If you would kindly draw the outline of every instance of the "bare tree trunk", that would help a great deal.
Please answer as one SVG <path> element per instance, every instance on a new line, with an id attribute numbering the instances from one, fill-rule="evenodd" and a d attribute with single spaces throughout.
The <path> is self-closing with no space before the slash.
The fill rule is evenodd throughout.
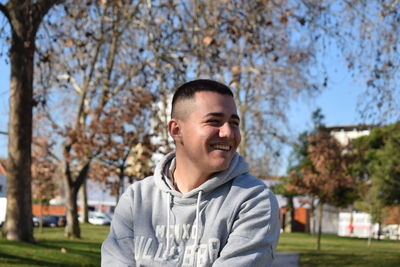
<path id="1" fill-rule="evenodd" d="M 66 190 L 66 203 L 67 219 L 67 223 L 65 229 L 65 235 L 70 238 L 80 238 L 80 230 L 78 218 L 78 209 L 77 198 L 79 190 L 86 178 L 89 170 L 91 161 L 87 161 L 83 166 L 77 173 L 79 174 L 74 178 L 70 168 L 70 164 L 67 162 L 65 163 L 63 177 L 64 186 Z M 69 153 L 70 146 L 67 145 L 65 148 L 65 153 Z"/>
<path id="2" fill-rule="evenodd" d="M 240 120 L 240 125 L 241 141 L 238 148 L 238 153 L 246 159 L 247 159 L 247 142 L 248 138 L 246 120 L 246 116 L 245 116 L 248 110 L 248 103 L 243 103 L 243 101 L 240 101 L 240 96 L 241 88 L 242 87 L 238 86 L 235 91 L 235 96 L 238 106 L 238 110 L 241 121 Z M 239 77 L 236 78 L 239 79 Z"/>
<path id="3" fill-rule="evenodd" d="M 293 201 L 293 197 L 289 197 L 288 200 L 288 205 L 290 209 L 290 232 L 294 232 L 295 228 L 295 209 Z"/>
<path id="4" fill-rule="evenodd" d="M 285 218 L 285 232 L 293 232 L 294 230 L 294 225 L 295 221 L 294 219 L 295 215 L 295 211 L 293 203 L 293 197 L 287 197 L 287 212 Z"/>
<path id="5" fill-rule="evenodd" d="M 85 181 L 82 185 L 79 192 L 80 192 L 80 212 L 79 212 L 81 220 L 84 223 L 88 223 L 88 207 L 87 188 L 87 181 Z"/>
<path id="6" fill-rule="evenodd" d="M 66 195 L 67 199 L 66 200 L 67 207 L 66 208 L 67 223 L 65 229 L 65 236 L 69 237 L 70 238 L 80 238 L 80 230 L 78 218 L 78 211 L 77 198 L 78 188 L 74 187 L 67 186 L 67 190 Z"/>
<path id="7" fill-rule="evenodd" d="M 7 240 L 13 240 L 33 242 L 32 203 L 31 198 L 31 152 L 32 130 L 33 74 L 34 37 L 22 36 L 14 31 L 12 33 L 12 43 L 10 51 L 11 75 L 10 96 L 9 130 L 8 153 L 7 188 L 7 207 L 5 228 Z M 26 32 L 25 35 L 30 35 Z"/>
<path id="8" fill-rule="evenodd" d="M 316 233 L 316 229 L 315 214 L 314 195 L 312 198 L 311 196 L 310 211 L 310 232 L 311 234 L 315 234 Z"/>
<path id="9" fill-rule="evenodd" d="M 370 220 L 370 227 L 368 239 L 367 244 L 368 248 L 370 248 L 371 244 L 372 237 L 373 231 L 373 226 L 372 217 Z M 372 208 L 370 205 L 370 214 L 372 214 Z"/>
<path id="10" fill-rule="evenodd" d="M 380 238 L 382 231 L 382 223 L 380 222 L 378 222 L 378 230 L 377 237 L 377 241 L 379 241 L 382 239 Z"/>
<path id="11" fill-rule="evenodd" d="M 371 245 L 372 235 L 372 225 L 369 232 L 368 240 L 367 241 L 367 245 L 369 249 Z"/>
<path id="12" fill-rule="evenodd" d="M 38 203 L 40 204 L 39 213 L 39 223 L 40 233 L 43 233 L 43 202 L 41 201 Z"/>
<path id="13" fill-rule="evenodd" d="M 317 250 L 319 251 L 321 248 L 321 241 L 322 227 L 323 209 L 323 204 L 321 201 L 318 205 L 318 227 L 317 244 Z"/>
<path id="14" fill-rule="evenodd" d="M 292 233 L 291 222 L 290 209 L 287 207 L 286 213 L 284 219 L 285 217 L 284 226 L 284 232 L 290 233 L 291 231 Z"/>

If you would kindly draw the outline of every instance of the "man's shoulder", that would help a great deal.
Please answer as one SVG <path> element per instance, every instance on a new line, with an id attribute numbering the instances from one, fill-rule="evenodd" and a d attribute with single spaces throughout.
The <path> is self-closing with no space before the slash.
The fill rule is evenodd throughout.
<path id="1" fill-rule="evenodd" d="M 246 174 L 237 177 L 233 180 L 232 187 L 236 188 L 236 194 L 240 194 L 250 199 L 267 199 L 275 201 L 276 197 L 272 191 L 264 181 L 250 174 Z"/>
<path id="2" fill-rule="evenodd" d="M 246 188 L 255 188 L 257 187 L 261 189 L 261 188 L 266 190 L 268 188 L 267 184 L 263 182 L 263 181 L 248 173 L 246 174 L 244 174 L 237 177 L 233 180 L 233 185 L 234 185 Z"/>
<path id="3" fill-rule="evenodd" d="M 137 180 L 131 184 L 128 188 L 128 190 L 136 192 L 136 191 L 140 191 L 153 190 L 155 186 L 154 183 L 154 176 L 149 176 L 145 178 L 140 180 Z"/>

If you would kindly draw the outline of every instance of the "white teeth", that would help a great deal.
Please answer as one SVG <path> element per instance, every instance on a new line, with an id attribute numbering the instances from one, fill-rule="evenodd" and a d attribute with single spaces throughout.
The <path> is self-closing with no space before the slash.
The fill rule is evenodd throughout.
<path id="1" fill-rule="evenodd" d="M 218 149 L 228 151 L 230 150 L 230 146 L 226 145 L 213 145 L 214 150 L 215 149 Z"/>

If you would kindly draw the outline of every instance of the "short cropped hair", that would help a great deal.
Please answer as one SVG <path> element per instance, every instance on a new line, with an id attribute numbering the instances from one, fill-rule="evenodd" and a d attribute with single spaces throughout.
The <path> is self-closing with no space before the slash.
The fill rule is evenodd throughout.
<path id="1" fill-rule="evenodd" d="M 188 100 L 193 98 L 196 92 L 206 91 L 215 92 L 222 95 L 228 95 L 233 97 L 233 93 L 229 87 L 223 84 L 213 80 L 205 79 L 197 79 L 199 80 L 194 80 L 183 84 L 178 87 L 174 93 L 172 101 L 171 118 L 177 118 L 178 114 L 176 114 L 176 103 L 182 100 Z"/>

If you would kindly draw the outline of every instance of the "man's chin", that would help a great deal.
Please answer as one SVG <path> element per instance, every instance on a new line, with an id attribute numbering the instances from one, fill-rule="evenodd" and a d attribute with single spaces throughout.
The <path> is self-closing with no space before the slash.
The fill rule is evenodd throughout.
<path id="1" fill-rule="evenodd" d="M 215 171 L 216 172 L 220 172 L 224 171 L 228 169 L 230 164 L 230 160 L 229 162 L 223 162 L 219 164 L 214 165 L 213 168 Z"/>

